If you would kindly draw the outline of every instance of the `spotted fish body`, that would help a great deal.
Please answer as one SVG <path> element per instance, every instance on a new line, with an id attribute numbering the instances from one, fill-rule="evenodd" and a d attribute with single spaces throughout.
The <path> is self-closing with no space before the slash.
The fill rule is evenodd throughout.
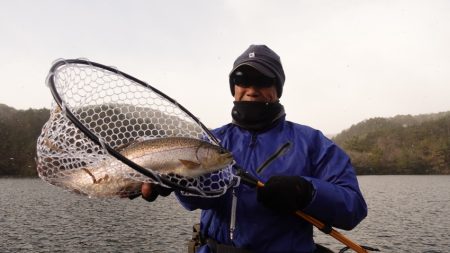
<path id="1" fill-rule="evenodd" d="M 186 177 L 194 177 L 219 170 L 225 167 L 232 162 L 233 158 L 231 153 L 220 147 L 197 139 L 181 137 L 173 137 L 169 138 L 164 138 L 133 143 L 119 152 L 129 159 L 143 167 L 162 174 L 177 174 Z"/>
<path id="2" fill-rule="evenodd" d="M 149 169 L 160 174 L 176 174 L 185 177 L 195 177 L 223 169 L 234 160 L 231 153 L 216 145 L 196 139 L 183 137 L 170 137 L 168 138 L 152 139 L 135 142 L 123 147 L 117 149 L 117 151 L 130 160 L 144 168 Z M 97 197 L 108 197 L 117 196 L 126 197 L 140 194 L 142 182 L 128 178 L 124 176 L 124 164 L 115 159 L 99 162 L 98 165 L 76 170 L 69 172 L 63 177 L 53 180 L 53 184 L 58 185 L 78 193 L 84 194 Z M 131 169 L 126 167 L 126 171 L 136 173 Z"/>

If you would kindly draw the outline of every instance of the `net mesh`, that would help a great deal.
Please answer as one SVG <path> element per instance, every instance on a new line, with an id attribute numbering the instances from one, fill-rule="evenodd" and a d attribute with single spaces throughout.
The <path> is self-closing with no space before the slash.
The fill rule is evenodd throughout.
<path id="1" fill-rule="evenodd" d="M 97 197 L 128 196 L 140 193 L 141 182 L 150 182 L 165 185 L 158 179 L 161 174 L 149 169 L 152 174 L 156 176 L 156 180 L 145 176 L 117 160 L 108 153 L 104 146 L 97 144 L 88 137 L 71 121 L 65 115 L 67 110 L 103 143 L 116 150 L 124 145 L 144 139 L 152 139 L 172 137 L 186 137 L 200 139 L 215 144 L 215 140 L 202 128 L 198 122 L 177 104 L 155 90 L 145 87 L 140 81 L 131 79 L 120 72 L 86 63 L 69 63 L 65 62 L 48 75 L 53 81 L 55 90 L 62 100 L 61 106 L 53 102 L 50 118 L 43 128 L 37 144 L 37 168 L 39 176 L 50 183 L 78 193 Z M 174 174 L 164 175 L 172 182 L 184 187 L 198 190 L 200 197 L 205 192 L 214 192 L 211 196 L 223 194 L 234 181 L 231 165 L 219 171 L 194 178 L 184 177 Z"/>

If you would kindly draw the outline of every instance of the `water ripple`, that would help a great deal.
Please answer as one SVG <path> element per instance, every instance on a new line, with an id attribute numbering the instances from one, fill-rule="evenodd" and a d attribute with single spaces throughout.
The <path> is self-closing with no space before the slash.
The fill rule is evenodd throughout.
<path id="1" fill-rule="evenodd" d="M 181 207 L 173 197 L 159 198 L 155 203 L 149 203 L 141 199 L 129 200 L 108 200 L 92 199 L 65 192 L 38 179 L 0 179 L 0 252 L 182 252 L 186 252 L 186 242 L 191 238 L 191 226 L 198 220 L 199 212 L 188 212 Z M 340 231 L 358 243 L 378 248 L 383 252 L 450 252 L 450 220 L 447 216 L 450 212 L 450 176 L 359 176 L 361 188 L 369 207 L 369 215 L 358 227 L 351 231 Z M 315 240 L 337 251 L 343 246 L 330 237 L 315 230 Z"/>

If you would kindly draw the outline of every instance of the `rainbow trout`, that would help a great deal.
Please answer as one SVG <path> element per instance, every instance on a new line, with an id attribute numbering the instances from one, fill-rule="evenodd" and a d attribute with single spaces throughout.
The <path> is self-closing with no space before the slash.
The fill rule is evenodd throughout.
<path id="1" fill-rule="evenodd" d="M 195 177 L 223 169 L 233 161 L 232 153 L 220 147 L 198 139 L 182 137 L 169 137 L 167 138 L 153 139 L 141 141 L 137 141 L 125 146 L 118 148 L 117 151 L 127 158 L 144 168 L 150 169 L 161 174 L 174 174 L 186 177 Z M 79 169 L 64 172 L 64 176 L 51 179 L 51 183 L 65 188 L 77 193 L 98 197 L 111 197 L 115 196 L 126 197 L 135 196 L 140 194 L 142 182 L 126 177 L 126 174 L 138 173 L 117 160 L 113 157 L 112 159 L 99 162 L 97 165 Z"/>

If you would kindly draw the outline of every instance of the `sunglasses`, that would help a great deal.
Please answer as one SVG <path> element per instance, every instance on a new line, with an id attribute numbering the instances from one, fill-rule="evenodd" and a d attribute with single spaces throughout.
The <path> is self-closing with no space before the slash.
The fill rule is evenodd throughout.
<path id="1" fill-rule="evenodd" d="M 256 75 L 250 75 L 247 73 L 239 71 L 236 71 L 230 78 L 232 84 L 235 85 L 245 88 L 247 88 L 251 86 L 256 87 L 262 88 L 266 88 L 270 87 L 275 84 L 275 78 L 271 78 L 260 74 Z"/>

